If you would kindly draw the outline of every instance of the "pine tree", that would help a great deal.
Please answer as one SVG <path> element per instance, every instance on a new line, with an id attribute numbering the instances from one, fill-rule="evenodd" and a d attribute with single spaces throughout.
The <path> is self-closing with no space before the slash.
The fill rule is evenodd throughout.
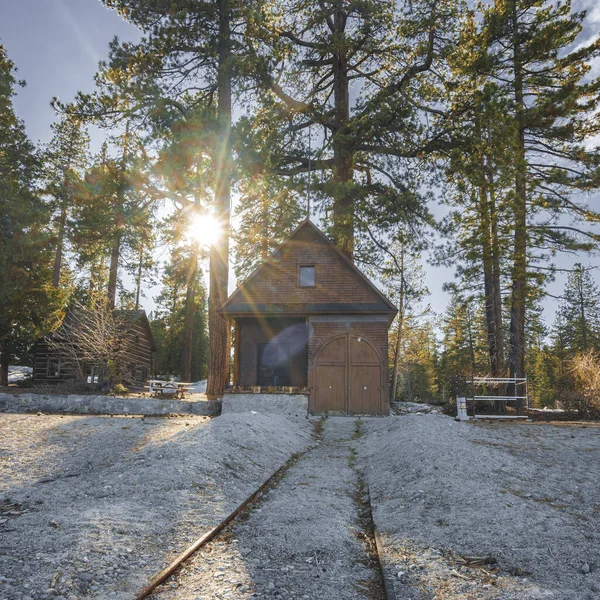
<path id="1" fill-rule="evenodd" d="M 247 72 L 262 61 L 248 45 L 252 28 L 256 26 L 256 13 L 254 5 L 230 0 L 219 0 L 213 3 L 182 2 L 174 3 L 169 0 L 141 3 L 134 0 L 102 0 L 107 7 L 115 9 L 145 35 L 138 44 L 112 42 L 108 64 L 103 65 L 97 79 L 102 88 L 97 95 L 79 97 L 79 110 L 83 113 L 103 118 L 126 118 L 151 127 L 155 135 L 171 135 L 173 127 L 181 123 L 194 125 L 199 115 L 203 118 L 203 128 L 212 134 L 212 143 L 208 149 L 195 148 L 197 152 L 208 150 L 212 159 L 213 215 L 219 222 L 223 234 L 211 248 L 210 265 L 209 331 L 211 352 L 207 393 L 211 396 L 221 396 L 228 379 L 229 347 L 229 325 L 216 311 L 226 299 L 228 290 L 230 210 L 233 161 L 232 152 L 232 102 L 243 90 L 242 82 L 248 79 Z M 195 203 L 184 196 L 175 196 L 177 203 L 186 207 Z"/>
<path id="2" fill-rule="evenodd" d="M 65 251 L 67 246 L 68 222 L 74 207 L 74 193 L 81 184 L 82 178 L 88 164 L 89 136 L 81 121 L 69 113 L 65 113 L 59 121 L 51 126 L 53 133 L 53 138 L 45 149 L 43 158 L 44 166 L 45 192 L 50 199 L 50 205 L 53 211 L 53 226 L 56 238 L 55 251 L 55 260 L 53 274 L 53 285 L 58 288 L 60 283 Z"/>
<path id="3" fill-rule="evenodd" d="M 448 154 L 449 159 L 446 163 L 448 190 L 444 195 L 445 201 L 456 208 L 446 219 L 445 228 L 454 235 L 446 248 L 440 249 L 438 259 L 445 264 L 457 266 L 457 274 L 463 286 L 470 290 L 480 290 L 485 306 L 490 373 L 494 377 L 505 377 L 505 351 L 502 291 L 510 274 L 506 257 L 509 253 L 511 228 L 505 214 L 510 213 L 509 188 L 513 177 L 511 147 L 506 135 L 507 127 L 506 119 L 507 103 L 499 86 L 472 68 L 473 57 L 482 51 L 481 38 L 476 35 L 476 13 L 468 10 L 463 20 L 459 44 L 448 60 L 452 70 L 452 84 L 448 90 L 457 114 L 454 136 L 460 141 Z"/>
<path id="4" fill-rule="evenodd" d="M 195 250 L 184 244 L 172 251 L 171 261 L 165 268 L 163 279 L 163 288 L 156 300 L 159 309 L 151 317 L 151 324 L 157 343 L 158 350 L 155 362 L 155 370 L 162 375 L 181 375 L 183 379 L 195 381 L 205 378 L 207 374 L 208 354 L 207 323 L 206 319 L 207 303 L 206 293 L 202 280 L 203 274 L 198 264 L 194 271 L 194 281 L 190 281 L 190 259 L 198 256 Z M 186 362 L 185 346 L 188 328 L 185 321 L 191 310 L 192 345 L 190 349 L 190 359 Z"/>
<path id="5" fill-rule="evenodd" d="M 406 231 L 398 232 L 397 237 L 390 246 L 387 259 L 384 263 L 380 274 L 388 297 L 398 307 L 398 312 L 391 326 L 392 330 L 390 337 L 391 366 L 390 387 L 389 393 L 391 402 L 395 401 L 397 393 L 402 364 L 405 360 L 407 341 L 410 337 L 410 328 L 419 327 L 421 319 L 430 313 L 430 305 L 422 307 L 422 301 L 430 292 L 423 283 L 424 274 L 421 264 L 421 245 L 412 235 L 408 236 Z"/>
<path id="6" fill-rule="evenodd" d="M 587 227 L 588 223 L 600 220 L 600 215 L 575 198 L 575 193 L 600 188 L 600 156 L 597 150 L 586 148 L 586 141 L 600 131 L 600 119 L 597 110 L 599 100 L 600 78 L 589 78 L 590 62 L 600 54 L 600 40 L 575 46 L 586 13 L 572 13 L 570 2 L 555 5 L 541 0 L 497 0 L 492 6 L 480 8 L 483 15 L 481 34 L 485 51 L 474 55 L 474 68 L 499 84 L 512 106 L 507 111 L 514 161 L 514 180 L 512 188 L 513 247 L 509 363 L 511 376 L 524 376 L 526 336 L 525 330 L 531 249 L 550 247 L 555 250 L 590 249 L 600 237 Z M 570 214 L 570 223 L 564 224 L 564 213 Z"/>
<path id="7" fill-rule="evenodd" d="M 448 307 L 443 318 L 442 330 L 443 334 L 441 362 L 442 378 L 448 384 L 453 377 L 461 376 L 470 379 L 472 375 L 478 375 L 488 372 L 489 364 L 486 349 L 487 345 L 484 310 L 470 299 L 461 298 L 455 291 L 452 296 Z"/>
<path id="8" fill-rule="evenodd" d="M 569 275 L 558 311 L 558 322 L 561 329 L 561 337 L 564 347 L 572 354 L 579 352 L 585 352 L 592 349 L 600 350 L 600 293 L 589 270 L 578 263 Z"/>
<path id="9" fill-rule="evenodd" d="M 235 213 L 238 223 L 237 231 L 233 235 L 235 252 L 235 272 L 238 280 L 243 280 L 283 242 L 307 214 L 303 206 L 304 202 L 299 193 L 274 174 L 266 156 L 262 153 L 247 153 L 242 163 L 244 171 L 247 175 L 239 184 L 240 201 Z"/>
<path id="10" fill-rule="evenodd" d="M 150 262 L 147 254 L 153 242 L 152 222 L 155 203 L 142 192 L 130 183 L 130 174 L 137 171 L 139 148 L 135 136 L 126 129 L 122 136 L 114 140 L 118 145 L 117 156 L 110 156 L 106 142 L 77 190 L 71 224 L 73 242 L 79 265 L 97 268 L 100 264 L 108 269 L 104 292 L 113 308 L 117 302 L 117 290 L 120 285 L 120 271 L 124 268 L 133 269 L 137 272 L 142 264 L 140 255 L 146 248 L 146 263 Z"/>
<path id="11" fill-rule="evenodd" d="M 448 59 L 452 72 L 452 85 L 448 88 L 459 111 L 454 135 L 457 142 L 450 155 L 449 176 L 455 188 L 461 213 L 455 222 L 460 228 L 459 245 L 467 251 L 462 272 L 463 284 L 480 286 L 486 299 L 488 342 L 492 373 L 503 374 L 502 288 L 511 289 L 510 335 L 507 354 L 511 375 L 523 376 L 527 344 L 527 311 L 547 278 L 553 275 L 552 257 L 557 251 L 590 250 L 600 238 L 588 224 L 600 221 L 600 214 L 582 202 L 581 192 L 600 188 L 600 154 L 586 142 L 600 130 L 597 108 L 600 79 L 588 77 L 590 62 L 600 51 L 599 41 L 574 47 L 585 17 L 585 13 L 571 13 L 570 3 L 555 5 L 539 0 L 498 0 L 491 4 L 479 4 L 477 11 L 468 11 L 463 20 L 459 44 Z M 512 237 L 509 249 L 506 244 L 508 234 Z M 475 274 L 478 282 L 468 279 Z"/>
<path id="12" fill-rule="evenodd" d="M 402 367 L 399 374 L 398 389 L 399 397 L 404 401 L 413 401 L 430 402 L 436 399 L 438 385 L 436 371 L 436 365 L 438 361 L 438 344 L 431 320 L 420 321 L 411 318 L 406 329 L 405 348 Z"/>
<path id="13" fill-rule="evenodd" d="M 320 207 L 330 219 L 332 239 L 349 258 L 354 256 L 357 236 L 365 236 L 364 224 L 376 224 L 380 230 L 400 221 L 412 223 L 428 217 L 420 189 L 421 158 L 447 145 L 447 115 L 440 108 L 441 97 L 436 95 L 432 72 L 434 65 L 442 72 L 442 58 L 452 41 L 456 10 L 453 4 L 397 3 L 390 0 L 353 3 L 337 0 L 314 3 L 289 0 L 265 15 L 273 57 L 263 83 L 266 92 L 257 119 L 257 126 L 279 124 L 279 137 L 271 135 L 272 163 L 291 186 L 306 187 L 306 174 L 310 171 L 319 173 L 315 190 L 323 200 Z"/>
<path id="14" fill-rule="evenodd" d="M 4 47 L 0 45 L 0 298 L 0 386 L 7 386 L 9 361 L 14 358 L 24 357 L 30 344 L 38 337 L 58 324 L 63 299 L 57 289 L 52 286 L 53 256 L 49 232 L 50 210 L 42 200 L 39 187 L 41 173 L 39 160 L 34 147 L 27 137 L 23 123 L 16 117 L 12 103 L 16 85 L 15 68 L 6 53 Z"/>

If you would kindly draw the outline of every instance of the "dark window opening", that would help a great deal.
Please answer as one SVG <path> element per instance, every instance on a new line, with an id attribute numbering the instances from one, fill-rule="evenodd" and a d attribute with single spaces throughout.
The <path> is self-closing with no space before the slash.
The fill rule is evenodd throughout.
<path id="1" fill-rule="evenodd" d="M 59 377 L 60 373 L 60 360 L 57 358 L 49 358 L 47 364 L 47 377 Z"/>
<path id="2" fill-rule="evenodd" d="M 300 287 L 315 287 L 315 266 L 301 266 L 299 270 L 299 283 Z"/>
<path id="3" fill-rule="evenodd" d="M 258 363 L 257 384 L 260 386 L 287 386 L 291 385 L 291 354 L 289 344 L 264 343 L 266 344 L 258 344 Z"/>

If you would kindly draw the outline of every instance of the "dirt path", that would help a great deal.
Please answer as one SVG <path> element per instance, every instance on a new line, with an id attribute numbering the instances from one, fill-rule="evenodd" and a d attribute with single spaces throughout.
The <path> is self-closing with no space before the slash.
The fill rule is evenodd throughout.
<path id="1" fill-rule="evenodd" d="M 194 556 L 178 574 L 155 593 L 153 597 L 162 600 L 208 600 L 231 598 L 264 598 L 349 600 L 380 597 L 380 584 L 377 563 L 369 559 L 365 530 L 367 524 L 359 472 L 354 463 L 357 432 L 355 421 L 347 418 L 329 418 L 324 423 L 321 443 L 301 457 L 287 472 L 278 485 L 268 492 L 246 520 L 233 525 L 225 535 Z"/>

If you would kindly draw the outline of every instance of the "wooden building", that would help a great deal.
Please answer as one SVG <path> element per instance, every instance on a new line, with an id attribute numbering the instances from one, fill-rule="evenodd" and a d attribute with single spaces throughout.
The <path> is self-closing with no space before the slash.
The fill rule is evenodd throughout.
<path id="1" fill-rule="evenodd" d="M 92 313 L 87 319 L 76 319 L 71 312 L 65 318 L 62 325 L 53 333 L 39 340 L 34 349 L 33 385 L 76 382 L 94 389 L 103 389 L 108 366 L 105 362 L 97 360 L 86 360 L 85 355 L 87 351 L 82 348 L 80 357 L 77 347 L 67 354 L 59 350 L 53 340 L 59 339 L 68 329 L 75 327 L 74 321 L 84 322 L 88 332 L 93 334 L 93 328 L 96 322 Z M 120 345 L 119 356 L 123 357 L 124 363 L 118 367 L 127 373 L 134 387 L 143 387 L 152 373 L 152 357 L 156 347 L 147 316 L 144 310 L 115 310 L 111 320 L 112 324 L 106 327 L 118 328 Z"/>
<path id="2" fill-rule="evenodd" d="M 233 387 L 239 390 L 250 390 L 253 386 L 307 388 L 309 392 L 309 411 L 314 414 L 387 414 L 389 410 L 388 393 L 388 328 L 398 310 L 365 276 L 308 218 L 292 234 L 226 301 L 218 312 L 234 321 L 235 333 Z"/>

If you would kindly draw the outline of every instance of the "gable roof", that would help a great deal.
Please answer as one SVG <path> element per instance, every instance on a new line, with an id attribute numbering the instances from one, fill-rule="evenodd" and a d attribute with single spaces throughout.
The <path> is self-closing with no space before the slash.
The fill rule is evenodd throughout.
<path id="1" fill-rule="evenodd" d="M 217 312 L 238 316 L 261 313 L 280 314 L 359 313 L 363 312 L 392 314 L 397 312 L 396 308 L 387 298 L 329 239 L 309 218 L 301 222 L 288 238 L 233 292 Z M 280 288 L 264 301 L 253 288 L 262 278 L 268 279 L 269 270 L 277 269 L 281 264 L 281 259 L 289 250 L 301 248 L 303 243 L 308 246 L 308 242 L 302 240 L 307 234 L 327 249 L 327 253 L 333 262 L 333 266 L 340 266 L 342 271 L 351 279 L 353 296 L 345 299 L 351 301 L 324 301 L 323 297 L 308 298 L 310 295 L 323 296 L 314 292 L 315 288 L 301 288 L 301 292 L 304 297 L 305 302 L 294 302 L 295 298 L 288 296 L 281 290 L 280 281 L 270 287 Z M 362 298 L 355 298 L 355 291 L 362 292 Z M 287 276 L 290 270 L 291 262 L 288 266 Z M 321 291 L 328 288 L 321 286 Z M 317 258 L 314 263 L 320 264 Z"/>
<path id="2" fill-rule="evenodd" d="M 113 313 L 127 329 L 129 333 L 138 322 L 144 330 L 151 349 L 152 351 L 156 351 L 157 347 L 147 315 L 145 310 L 141 309 L 136 310 L 132 309 L 114 309 Z M 67 328 L 71 327 L 73 322 L 82 309 L 68 309 L 66 314 L 62 322 L 56 330 L 51 333 L 46 335 L 43 339 L 55 337 L 62 328 Z"/>

